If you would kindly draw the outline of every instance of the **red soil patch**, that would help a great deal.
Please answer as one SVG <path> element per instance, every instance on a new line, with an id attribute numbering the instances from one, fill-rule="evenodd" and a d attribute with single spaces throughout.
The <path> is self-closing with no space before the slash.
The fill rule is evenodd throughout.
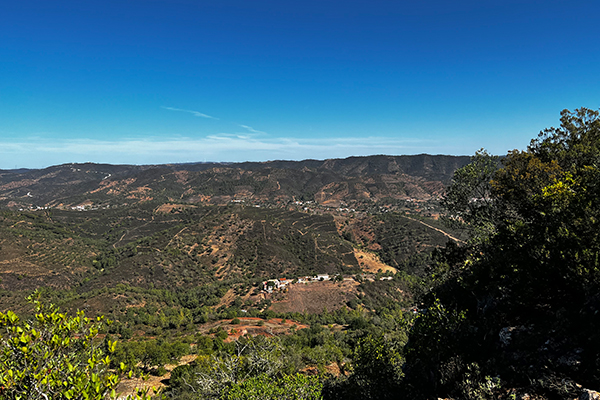
<path id="1" fill-rule="evenodd" d="M 308 328 L 308 326 L 292 320 L 287 320 L 284 322 L 279 318 L 275 318 L 267 320 L 261 318 L 251 317 L 239 317 L 240 324 L 231 324 L 232 319 L 221 320 L 213 323 L 203 325 L 201 330 L 205 333 L 213 328 L 220 327 L 224 329 L 228 335 L 226 341 L 230 342 L 238 339 L 243 336 L 256 336 L 260 335 L 269 337 L 290 334 L 291 327 L 295 327 L 296 330 Z"/>

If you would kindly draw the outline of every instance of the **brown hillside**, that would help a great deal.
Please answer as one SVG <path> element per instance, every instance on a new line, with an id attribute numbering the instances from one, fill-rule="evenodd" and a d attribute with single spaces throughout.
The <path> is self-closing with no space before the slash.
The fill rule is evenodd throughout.
<path id="1" fill-rule="evenodd" d="M 330 311 L 346 306 L 346 303 L 353 298 L 357 292 L 356 288 L 359 284 L 354 281 L 345 281 L 340 283 L 328 282 L 315 282 L 304 284 L 297 284 L 291 285 L 281 300 L 274 301 L 270 309 L 276 312 L 296 312 L 319 313 L 326 309 Z"/>
<path id="2" fill-rule="evenodd" d="M 398 271 L 396 269 L 382 262 L 377 254 L 357 249 L 354 249 L 354 254 L 358 262 L 360 267 L 363 271 L 372 273 L 383 272 L 390 272 L 395 273 Z"/>

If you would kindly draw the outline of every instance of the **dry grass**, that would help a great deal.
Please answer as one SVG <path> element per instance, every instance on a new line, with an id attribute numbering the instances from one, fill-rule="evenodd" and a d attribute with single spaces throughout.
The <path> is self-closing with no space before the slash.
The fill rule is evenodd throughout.
<path id="1" fill-rule="evenodd" d="M 355 296 L 356 290 L 358 283 L 354 281 L 345 281 L 340 283 L 328 282 L 313 282 L 305 284 L 295 284 L 290 286 L 287 292 L 283 294 L 283 299 L 273 302 L 271 309 L 276 312 L 298 312 L 319 313 L 326 309 L 331 311 L 346 306 L 346 303 Z"/>
<path id="2" fill-rule="evenodd" d="M 375 273 L 379 272 L 380 269 L 383 272 L 391 272 L 396 273 L 396 269 L 382 262 L 376 254 L 369 252 L 361 251 L 363 250 L 354 249 L 354 253 L 360 267 L 364 272 Z"/>

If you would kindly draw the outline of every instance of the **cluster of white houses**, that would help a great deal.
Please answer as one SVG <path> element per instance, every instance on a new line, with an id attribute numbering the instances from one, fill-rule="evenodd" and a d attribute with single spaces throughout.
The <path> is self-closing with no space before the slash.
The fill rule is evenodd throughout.
<path id="1" fill-rule="evenodd" d="M 263 290 L 268 293 L 272 293 L 274 289 L 275 290 L 282 290 L 294 282 L 292 279 L 281 278 L 277 279 L 271 279 L 263 282 Z M 332 279 L 328 274 L 319 274 L 315 276 L 306 276 L 297 278 L 297 283 L 305 283 L 323 281 L 328 281 Z"/>
<path id="2" fill-rule="evenodd" d="M 283 290 L 288 286 L 296 282 L 299 283 L 305 283 L 318 282 L 329 281 L 338 277 L 340 275 L 336 273 L 333 277 L 328 274 L 319 274 L 314 276 L 310 276 L 298 277 L 295 281 L 291 279 L 282 278 L 274 279 L 267 280 L 262 282 L 264 292 L 271 293 L 275 290 Z M 355 276 L 342 278 L 345 281 L 350 281 L 355 280 Z M 379 277 L 379 280 L 390 280 L 393 278 L 390 276 Z M 372 281 L 375 280 L 371 277 L 365 277 L 366 280 Z"/>

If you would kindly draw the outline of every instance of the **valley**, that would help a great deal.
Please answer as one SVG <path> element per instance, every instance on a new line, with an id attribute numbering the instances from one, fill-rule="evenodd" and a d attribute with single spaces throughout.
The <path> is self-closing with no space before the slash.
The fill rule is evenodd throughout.
<path id="1" fill-rule="evenodd" d="M 461 241 L 463 232 L 451 230 L 439 220 L 441 195 L 455 168 L 464 165 L 468 157 L 424 156 L 379 156 L 341 160 L 204 165 L 122 166 L 84 164 L 56 166 L 43 170 L 0 172 L 0 310 L 10 309 L 26 314 L 31 310 L 25 299 L 32 292 L 70 312 L 83 309 L 90 316 L 105 315 L 113 322 L 103 334 L 121 339 L 114 361 L 137 365 L 135 374 L 163 375 L 165 366 L 187 353 L 210 354 L 233 345 L 242 338 L 261 336 L 281 339 L 296 355 L 295 368 L 318 368 L 347 363 L 353 342 L 375 327 L 404 325 L 402 314 L 410 315 L 421 283 L 427 276 L 432 251 L 451 241 Z M 144 356 L 155 351 L 147 347 L 159 342 L 188 349 L 171 359 Z M 287 285 L 276 290 L 264 290 L 267 280 L 289 278 Z M 377 315 L 387 309 L 385 317 Z"/>

